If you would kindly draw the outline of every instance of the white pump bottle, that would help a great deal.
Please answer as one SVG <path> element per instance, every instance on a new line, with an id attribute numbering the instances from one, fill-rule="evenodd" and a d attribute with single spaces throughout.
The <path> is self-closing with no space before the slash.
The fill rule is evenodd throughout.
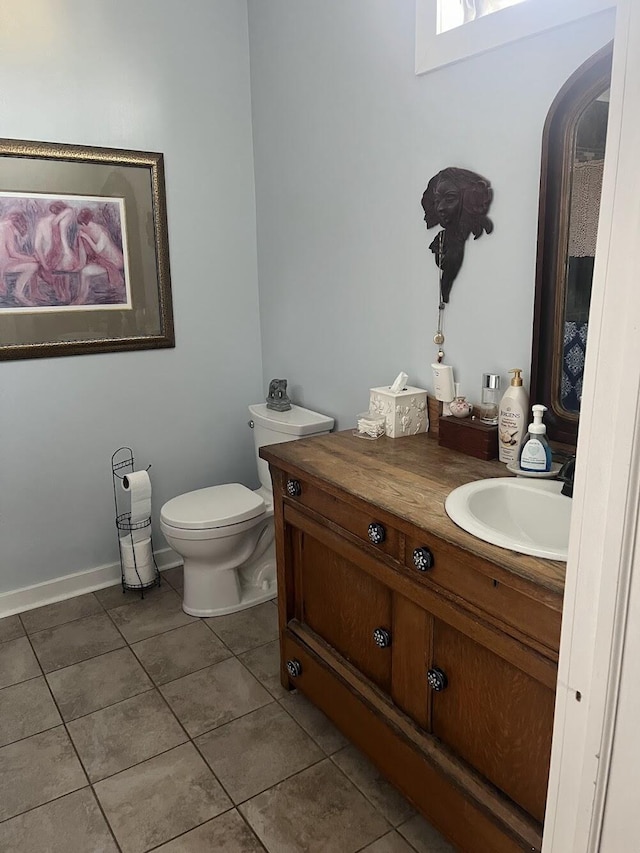
<path id="1" fill-rule="evenodd" d="M 501 400 L 499 408 L 498 427 L 499 458 L 502 463 L 517 463 L 526 432 L 526 425 L 529 408 L 528 396 L 523 384 L 520 367 L 509 370 L 513 377 Z"/>
<path id="2" fill-rule="evenodd" d="M 520 468 L 525 471 L 544 472 L 550 472 L 552 463 L 552 452 L 546 437 L 546 426 L 542 423 L 543 414 L 547 410 L 545 406 L 538 404 L 532 406 L 533 422 L 529 424 L 528 431 L 520 456 Z"/>

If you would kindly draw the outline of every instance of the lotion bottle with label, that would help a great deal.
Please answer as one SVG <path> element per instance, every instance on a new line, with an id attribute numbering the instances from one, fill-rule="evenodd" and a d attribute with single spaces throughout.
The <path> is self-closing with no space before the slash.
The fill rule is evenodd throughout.
<path id="1" fill-rule="evenodd" d="M 542 422 L 543 413 L 547 410 L 545 406 L 539 404 L 532 407 L 533 417 L 533 423 L 529 424 L 528 431 L 520 456 L 520 468 L 525 471 L 546 472 L 551 471 L 552 457 L 552 452 L 546 437 L 546 427 Z"/>
<path id="2" fill-rule="evenodd" d="M 499 457 L 500 461 L 506 463 L 517 463 L 524 438 L 527 416 L 529 408 L 528 396 L 523 384 L 520 367 L 509 371 L 509 373 L 514 374 L 510 384 L 502 397 L 499 408 L 498 429 Z"/>

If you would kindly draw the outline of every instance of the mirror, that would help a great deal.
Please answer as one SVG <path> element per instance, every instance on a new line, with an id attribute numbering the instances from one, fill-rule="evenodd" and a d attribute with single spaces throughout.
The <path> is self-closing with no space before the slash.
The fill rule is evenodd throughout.
<path id="1" fill-rule="evenodd" d="M 530 394 L 532 402 L 542 402 L 549 410 L 545 416 L 549 438 L 575 447 L 578 427 L 592 279 L 601 191 L 608 113 L 612 50 L 611 43 L 584 63 L 569 79 L 557 95 L 547 116 L 543 138 L 535 302 Z"/>

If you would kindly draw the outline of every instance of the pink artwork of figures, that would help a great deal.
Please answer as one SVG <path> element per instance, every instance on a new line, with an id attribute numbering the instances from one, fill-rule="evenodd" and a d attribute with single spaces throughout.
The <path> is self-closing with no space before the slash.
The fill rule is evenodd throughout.
<path id="1" fill-rule="evenodd" d="M 125 309 L 131 307 L 130 281 L 127 258 L 124 201 L 120 199 L 72 196 L 47 196 L 42 194 L 0 192 L 0 312 L 50 311 L 90 309 Z"/>

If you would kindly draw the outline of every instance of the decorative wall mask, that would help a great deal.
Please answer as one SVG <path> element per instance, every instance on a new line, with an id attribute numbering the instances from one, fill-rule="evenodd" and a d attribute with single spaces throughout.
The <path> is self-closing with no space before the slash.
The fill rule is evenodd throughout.
<path id="1" fill-rule="evenodd" d="M 493 230 L 493 224 L 487 215 L 494 194 L 489 181 L 476 173 L 462 168 L 447 167 L 432 177 L 422 197 L 422 205 L 425 214 L 424 219 L 428 230 L 439 224 L 442 228 L 429 247 L 435 256 L 436 263 L 440 270 L 440 303 L 448 303 L 452 285 L 462 265 L 466 240 L 472 233 L 477 240 L 485 231 L 489 235 Z"/>

